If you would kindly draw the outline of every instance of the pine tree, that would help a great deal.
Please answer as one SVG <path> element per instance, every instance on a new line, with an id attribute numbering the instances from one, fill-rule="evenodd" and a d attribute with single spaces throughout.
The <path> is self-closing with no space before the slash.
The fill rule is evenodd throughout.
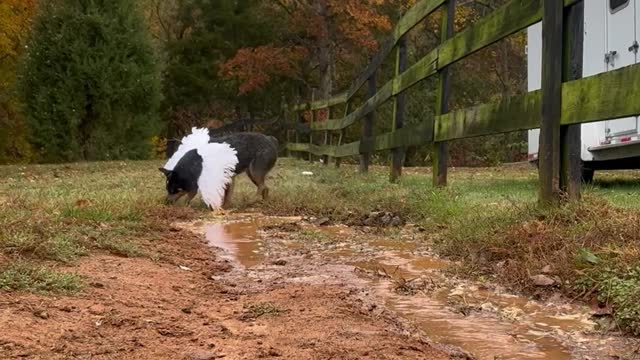
<path id="1" fill-rule="evenodd" d="M 41 3 L 21 72 L 22 95 L 32 134 L 32 142 L 42 161 L 50 162 L 84 160 L 100 160 L 147 157 L 150 153 L 150 137 L 159 131 L 158 109 L 161 100 L 160 69 L 142 13 L 135 0 L 48 0 Z"/>

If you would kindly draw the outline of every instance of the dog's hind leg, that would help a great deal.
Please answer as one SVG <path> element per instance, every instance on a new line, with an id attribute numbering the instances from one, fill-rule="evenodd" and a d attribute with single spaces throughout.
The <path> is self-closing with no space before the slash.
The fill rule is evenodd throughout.
<path id="1" fill-rule="evenodd" d="M 257 191 L 259 196 L 261 196 L 263 200 L 267 200 L 269 193 L 269 188 L 265 184 L 266 177 L 269 171 L 274 167 L 275 161 L 258 157 L 251 162 L 248 169 L 248 174 L 253 183 L 257 186 Z"/>
<path id="2" fill-rule="evenodd" d="M 233 191 L 235 180 L 235 176 L 227 186 L 225 190 L 224 198 L 223 200 L 222 209 L 228 209 L 231 203 L 231 196 Z"/>

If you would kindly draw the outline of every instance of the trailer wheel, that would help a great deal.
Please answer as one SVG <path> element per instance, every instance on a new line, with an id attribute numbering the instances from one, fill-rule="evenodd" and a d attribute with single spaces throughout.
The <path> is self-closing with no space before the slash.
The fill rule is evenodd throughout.
<path id="1" fill-rule="evenodd" d="M 590 184 L 593 182 L 595 170 L 583 167 L 582 166 L 581 176 L 582 182 L 586 184 Z"/>

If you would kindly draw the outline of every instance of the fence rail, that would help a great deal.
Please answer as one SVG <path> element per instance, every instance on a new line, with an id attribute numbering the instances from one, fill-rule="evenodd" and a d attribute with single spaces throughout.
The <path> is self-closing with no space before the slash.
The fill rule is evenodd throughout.
<path id="1" fill-rule="evenodd" d="M 309 124 L 296 124 L 297 133 L 312 132 L 325 132 L 325 144 L 301 143 L 288 143 L 288 150 L 337 158 L 361 155 L 361 171 L 367 172 L 369 154 L 377 151 L 393 150 L 394 155 L 391 168 L 392 180 L 400 174 L 403 149 L 409 146 L 434 144 L 434 182 L 439 185 L 446 185 L 447 141 L 537 128 L 543 129 L 540 151 L 541 200 L 553 202 L 560 197 L 560 188 L 578 187 L 578 191 L 573 191 L 575 197 L 579 196 L 579 185 L 574 174 L 570 176 L 561 172 L 577 172 L 576 166 L 565 166 L 567 161 L 580 162 L 579 157 L 566 155 L 575 153 L 580 144 L 579 126 L 573 126 L 570 137 L 564 136 L 567 126 L 640 114 L 640 64 L 581 79 L 584 6 L 583 0 L 511 0 L 475 23 L 454 35 L 452 25 L 455 0 L 421 0 L 405 14 L 369 64 L 353 82 L 347 91 L 331 98 L 293 106 L 293 112 L 318 111 L 346 103 L 347 110 L 343 117 Z M 449 112 L 448 72 L 450 65 L 540 21 L 543 25 L 543 79 L 542 90 L 507 98 L 461 110 Z M 439 76 L 437 114 L 434 120 L 404 127 L 404 91 L 432 76 Z M 410 66 L 406 67 L 406 34 L 422 21 L 440 8 L 444 9 L 442 41 L 439 46 Z M 375 110 L 390 99 L 395 101 L 392 132 L 374 136 L 370 133 L 375 117 Z M 376 74 L 383 60 L 396 49 L 396 75 L 376 91 L 375 82 Z M 366 120 L 360 141 L 342 145 L 344 130 L 362 119 Z M 368 100 L 351 112 L 353 97 L 368 80 L 369 84 Z M 340 142 L 336 145 L 328 145 L 328 133 L 340 130 Z M 548 29 L 563 29 L 558 34 Z"/>

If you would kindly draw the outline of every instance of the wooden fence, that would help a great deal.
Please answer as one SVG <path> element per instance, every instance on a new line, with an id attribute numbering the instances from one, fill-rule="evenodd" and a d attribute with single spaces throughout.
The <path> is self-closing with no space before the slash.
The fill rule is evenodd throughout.
<path id="1" fill-rule="evenodd" d="M 367 67 L 353 82 L 347 91 L 329 98 L 288 107 L 287 111 L 297 113 L 295 127 L 296 141 L 286 144 L 289 151 L 304 152 L 328 159 L 360 156 L 360 170 L 366 173 L 371 153 L 383 150 L 392 150 L 391 181 L 400 176 L 405 147 L 433 144 L 433 181 L 436 186 L 445 186 L 447 181 L 447 142 L 451 140 L 540 128 L 539 170 L 541 202 L 556 203 L 567 193 L 572 199 L 580 197 L 580 124 L 640 114 L 640 64 L 582 79 L 582 63 L 584 0 L 512 0 L 457 34 L 452 33 L 456 0 L 420 0 L 399 21 L 390 37 L 382 45 Z M 461 110 L 449 111 L 450 84 L 449 68 L 454 63 L 540 21 L 543 25 L 543 52 L 542 89 Z M 432 76 L 439 78 L 435 120 L 404 127 L 405 90 Z M 411 66 L 407 66 L 406 33 L 440 8 L 444 10 L 441 44 Z M 336 105 L 344 105 L 346 110 L 343 117 L 308 124 L 311 142 L 302 144 L 299 136 L 306 126 L 300 123 L 303 111 L 311 111 L 314 116 L 319 110 L 332 112 Z M 390 132 L 373 136 L 372 132 L 376 108 L 392 98 L 394 104 L 393 127 Z M 395 48 L 396 54 L 396 76 L 378 89 L 376 85 L 376 75 L 384 60 Z M 344 130 L 364 119 L 360 141 L 343 144 Z M 368 82 L 368 99 L 356 109 L 351 107 L 355 94 Z M 341 134 L 337 145 L 330 145 L 329 140 L 334 132 Z M 314 133 L 323 133 L 323 144 L 313 144 Z"/>

